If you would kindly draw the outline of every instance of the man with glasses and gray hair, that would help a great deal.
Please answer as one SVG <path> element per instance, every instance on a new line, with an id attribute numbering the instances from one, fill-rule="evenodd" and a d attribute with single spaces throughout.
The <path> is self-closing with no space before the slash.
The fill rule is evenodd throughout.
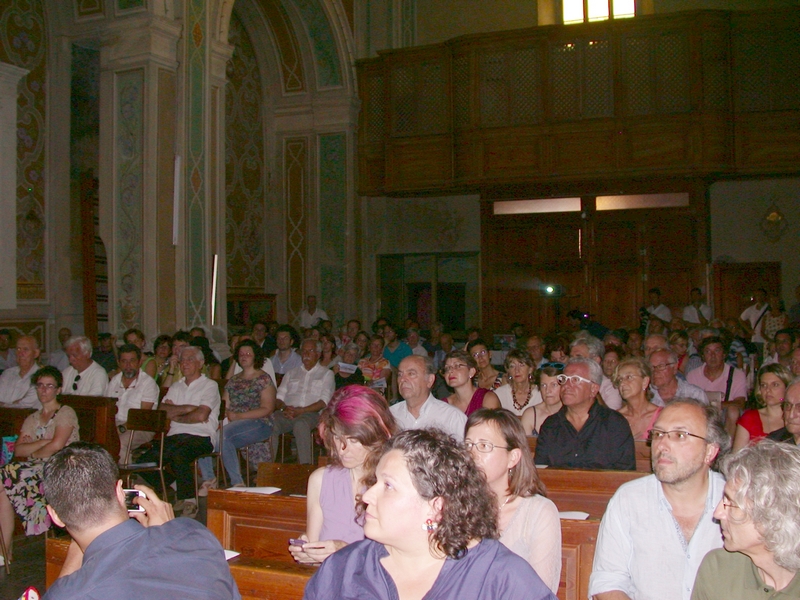
<path id="1" fill-rule="evenodd" d="M 796 377 L 786 388 L 784 394 L 784 400 L 782 404 L 784 427 L 770 433 L 767 437 L 773 441 L 787 442 L 791 444 L 800 445 L 800 377 Z"/>
<path id="2" fill-rule="evenodd" d="M 596 398 L 603 378 L 601 365 L 591 358 L 571 358 L 566 364 L 563 374 L 558 376 L 563 407 L 545 420 L 540 429 L 536 451 L 536 464 L 570 468 L 593 469 L 635 470 L 636 465 L 634 443 L 629 424 L 623 416 L 598 402 Z"/>
<path id="3" fill-rule="evenodd" d="M 601 522 L 588 594 L 596 600 L 690 600 L 697 571 L 706 553 L 722 546 L 719 527 L 714 517 L 714 510 L 722 496 L 725 483 L 723 477 L 711 470 L 717 459 L 729 451 L 731 442 L 717 410 L 695 399 L 675 398 L 663 409 L 650 432 L 653 474 L 622 485 L 611 499 Z"/>
<path id="4" fill-rule="evenodd" d="M 750 598 L 800 598 L 800 577 L 796 576 L 800 568 L 800 505 L 797 500 L 800 489 L 800 448 L 764 439 L 754 446 L 746 447 L 722 461 L 721 470 L 726 479 L 723 495 L 714 514 L 721 526 L 724 548 L 712 551 L 705 556 L 697 575 L 691 600 L 744 600 Z"/>
<path id="5" fill-rule="evenodd" d="M 109 380 L 108 375 L 104 368 L 92 359 L 92 345 L 90 340 L 83 336 L 74 336 L 67 340 L 64 347 L 70 365 L 62 373 L 64 379 L 62 395 L 73 395 L 102 396 L 105 392 Z"/>
<path id="6" fill-rule="evenodd" d="M 678 362 L 677 356 L 672 350 L 662 349 L 652 353 L 648 359 L 652 372 L 652 380 L 650 389 L 653 394 L 652 402 L 658 406 L 664 406 L 674 398 L 694 398 L 705 404 L 709 403 L 706 393 L 700 388 L 677 377 L 678 370 L 677 366 Z"/>

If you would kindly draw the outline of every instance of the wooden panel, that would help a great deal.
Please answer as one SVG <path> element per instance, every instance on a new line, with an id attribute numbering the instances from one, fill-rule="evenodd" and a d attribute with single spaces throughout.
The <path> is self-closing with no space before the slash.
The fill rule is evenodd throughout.
<path id="1" fill-rule="evenodd" d="M 599 529 L 599 521 L 583 521 L 561 520 L 562 536 L 562 562 L 561 581 L 558 592 L 558 600 L 582 600 L 588 597 L 588 590 L 596 542 Z"/>
<path id="2" fill-rule="evenodd" d="M 102 446 L 114 457 L 118 457 L 120 449 L 119 436 L 115 421 L 115 416 L 117 411 L 116 398 L 96 396 L 62 395 L 58 397 L 60 402 L 73 408 L 77 415 L 79 423 L 81 440 L 96 443 Z"/>
<path id="3" fill-rule="evenodd" d="M 636 465 L 636 471 L 643 473 L 652 473 L 651 452 L 651 447 L 648 441 L 635 441 Z"/>
<path id="4" fill-rule="evenodd" d="M 19 435 L 23 423 L 26 418 L 36 410 L 34 409 L 16 408 L 12 408 L 5 406 L 0 406 L 0 437 Z"/>
<path id="5" fill-rule="evenodd" d="M 686 122 L 662 120 L 656 123 L 644 124 L 637 125 L 629 122 L 623 133 L 622 154 L 619 167 L 624 169 L 647 167 L 653 171 L 660 171 L 666 168 L 686 165 L 689 161 L 689 148 L 690 128 Z"/>
<path id="6" fill-rule="evenodd" d="M 595 315 L 594 319 L 608 327 L 614 328 L 623 327 L 628 328 L 638 326 L 638 307 L 637 297 L 641 297 L 639 268 L 635 266 L 631 268 L 621 267 L 617 269 L 598 269 L 595 276 L 598 302 L 594 304 L 590 310 Z"/>
<path id="7" fill-rule="evenodd" d="M 300 465 L 280 463 L 263 462 L 258 465 L 257 484 L 260 487 L 276 487 L 280 488 L 283 495 L 295 494 L 304 495 L 307 489 L 307 482 L 311 473 L 318 468 L 318 465 Z"/>
<path id="8" fill-rule="evenodd" d="M 524 175 L 530 176 L 543 172 L 542 141 L 539 136 L 516 137 L 512 140 L 507 136 L 492 136 L 483 141 L 483 175 L 487 177 L 498 177 L 502 176 L 513 177 Z"/>
<path id="9" fill-rule="evenodd" d="M 603 130 L 596 131 L 594 127 L 590 130 L 586 128 L 582 131 L 567 132 L 554 134 L 552 139 L 553 169 L 554 174 L 569 173 L 583 173 L 610 170 L 615 167 L 615 143 L 616 133 L 613 129 L 614 125 L 609 123 Z"/>
<path id="10" fill-rule="evenodd" d="M 303 596 L 304 589 L 309 579 L 317 571 L 315 567 L 271 561 L 244 558 L 240 556 L 229 561 L 231 573 L 236 583 L 243 600 L 300 600 Z"/>
<path id="11" fill-rule="evenodd" d="M 762 263 L 748 263 L 714 264 L 713 269 L 714 299 L 714 314 L 721 318 L 738 318 L 744 309 L 753 304 L 752 295 L 755 289 L 764 288 L 769 293 L 781 294 L 781 262 L 764 262 Z"/>
<path id="12" fill-rule="evenodd" d="M 556 505 L 559 511 L 581 511 L 588 512 L 591 519 L 600 519 L 604 513 L 609 500 L 621 485 L 642 477 L 646 473 L 626 471 L 605 471 L 567 470 L 549 468 L 539 470 L 539 475 L 547 489 L 547 495 Z"/>
<path id="13" fill-rule="evenodd" d="M 429 136 L 431 137 L 398 139 L 392 140 L 387 146 L 386 185 L 387 191 L 401 191 L 419 188 L 430 189 L 444 187 L 452 182 L 452 136 Z"/>
<path id="14" fill-rule="evenodd" d="M 739 170 L 750 172 L 760 172 L 783 168 L 796 169 L 800 152 L 800 111 L 785 111 L 777 113 L 742 113 L 737 116 L 735 127 L 736 145 L 736 165 Z"/>

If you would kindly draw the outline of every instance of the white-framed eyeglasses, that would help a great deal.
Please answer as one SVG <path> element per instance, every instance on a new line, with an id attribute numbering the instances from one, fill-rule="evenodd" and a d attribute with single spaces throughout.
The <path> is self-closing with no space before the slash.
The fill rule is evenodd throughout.
<path id="1" fill-rule="evenodd" d="M 575 386 L 579 385 L 581 383 L 586 383 L 591 385 L 593 382 L 590 380 L 580 376 L 576 375 L 568 375 L 562 374 L 557 376 L 557 380 L 560 385 L 563 386 L 569 383 Z"/>

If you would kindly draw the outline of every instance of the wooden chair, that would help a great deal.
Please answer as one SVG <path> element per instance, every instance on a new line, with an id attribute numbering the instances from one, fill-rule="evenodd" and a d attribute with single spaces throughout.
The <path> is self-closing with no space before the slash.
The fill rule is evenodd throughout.
<path id="1" fill-rule="evenodd" d="M 291 432 L 280 434 L 278 442 L 278 450 L 275 457 L 273 457 L 273 462 L 286 463 L 286 446 L 288 445 L 291 450 L 291 440 L 295 438 Z M 311 434 L 311 444 L 312 464 L 315 464 L 322 452 L 321 447 L 317 442 L 316 438 L 317 434 L 315 429 L 312 429 Z M 281 459 L 277 459 L 279 455 Z"/>
<path id="2" fill-rule="evenodd" d="M 155 436 L 153 442 L 159 444 L 159 458 L 156 465 L 130 463 L 133 435 L 130 436 L 125 452 L 125 459 L 120 468 L 120 475 L 126 479 L 126 486 L 130 487 L 130 481 L 133 474 L 144 472 L 158 472 L 160 477 L 162 489 L 162 499 L 167 500 L 167 488 L 165 483 L 163 458 L 165 438 L 170 426 L 166 411 L 149 409 L 129 409 L 126 427 L 129 431 L 138 431 L 153 432 Z"/>
<path id="3" fill-rule="evenodd" d="M 2 556 L 4 562 L 6 574 L 10 576 L 10 563 L 8 555 L 8 551 L 5 544 L 2 527 L 0 525 L 0 556 Z"/>

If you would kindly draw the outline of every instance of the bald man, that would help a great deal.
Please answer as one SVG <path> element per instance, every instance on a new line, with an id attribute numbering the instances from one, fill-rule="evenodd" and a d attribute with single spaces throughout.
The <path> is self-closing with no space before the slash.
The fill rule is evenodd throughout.
<path id="1" fill-rule="evenodd" d="M 31 376 L 41 367 L 38 363 L 40 352 L 38 341 L 33 336 L 21 336 L 16 343 L 17 366 L 5 370 L 0 377 L 0 404 L 14 408 L 32 408 L 37 409 L 41 408 L 35 388 L 31 383 Z"/>

